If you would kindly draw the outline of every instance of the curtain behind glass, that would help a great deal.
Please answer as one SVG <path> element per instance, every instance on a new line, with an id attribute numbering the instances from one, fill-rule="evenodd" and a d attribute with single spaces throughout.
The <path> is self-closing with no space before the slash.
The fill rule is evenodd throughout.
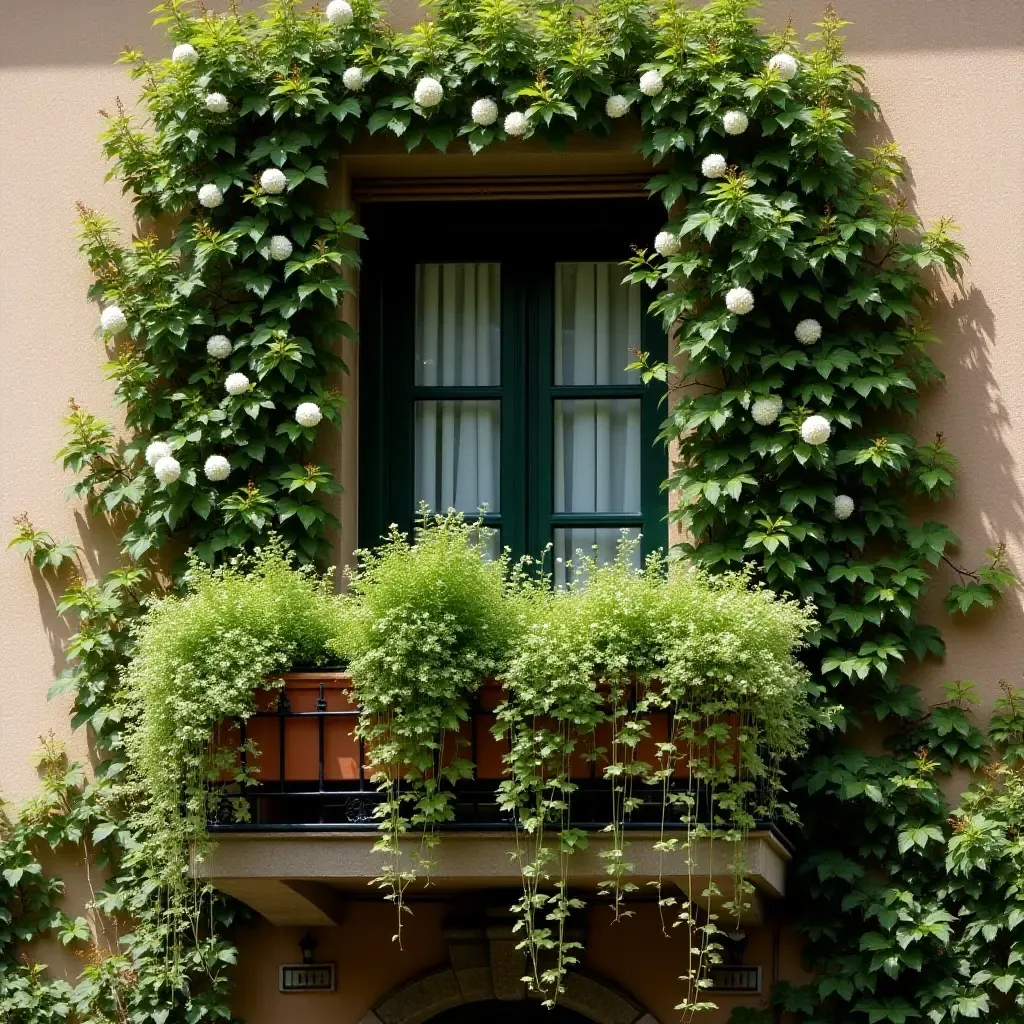
<path id="1" fill-rule="evenodd" d="M 556 512 L 640 513 L 641 407 L 640 399 L 558 399 L 554 411 L 554 483 Z M 637 376 L 623 369 L 634 357 L 631 350 L 640 347 L 642 318 L 640 288 L 621 284 L 622 268 L 615 263 L 562 263 L 556 267 L 555 339 L 555 385 L 609 385 L 637 383 Z M 613 556 L 618 532 L 601 530 L 595 535 L 601 561 Z"/>
<path id="2" fill-rule="evenodd" d="M 500 381 L 500 270 L 499 264 L 423 264 L 416 267 L 415 385 L 427 387 L 499 385 Z M 485 504 L 492 513 L 500 511 L 500 402 L 493 400 L 473 400 L 469 398 L 456 401 L 421 401 L 416 403 L 414 440 L 415 486 L 417 504 L 422 500 L 439 512 L 451 507 L 470 514 Z"/>

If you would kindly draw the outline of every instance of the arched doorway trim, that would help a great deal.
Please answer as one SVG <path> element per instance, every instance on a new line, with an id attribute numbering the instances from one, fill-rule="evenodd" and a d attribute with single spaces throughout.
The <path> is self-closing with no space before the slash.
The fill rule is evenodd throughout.
<path id="1" fill-rule="evenodd" d="M 493 963 L 487 965 L 443 968 L 419 977 L 401 986 L 379 1001 L 372 1011 L 363 1018 L 360 1024 L 426 1024 L 432 1017 L 457 1006 L 496 999 L 523 1000 L 527 997 L 520 984 L 509 990 L 509 978 L 496 973 Z M 560 1004 L 599 1024 L 659 1024 L 655 1017 L 645 1011 L 626 995 L 598 978 L 584 973 L 572 973 L 566 980 L 565 993 L 558 998 Z M 516 973 L 516 982 L 521 974 L 520 968 Z"/>

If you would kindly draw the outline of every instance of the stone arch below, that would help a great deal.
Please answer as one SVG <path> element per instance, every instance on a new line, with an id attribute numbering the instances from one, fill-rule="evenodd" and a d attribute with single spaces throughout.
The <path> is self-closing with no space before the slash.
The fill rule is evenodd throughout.
<path id="1" fill-rule="evenodd" d="M 427 1024 L 436 1016 L 459 1006 L 492 1001 L 512 1002 L 528 1000 L 522 977 L 524 973 L 523 955 L 515 949 L 518 940 L 506 925 L 484 928 L 448 929 L 447 934 L 451 964 L 411 980 L 386 995 L 359 1024 Z M 566 979 L 564 994 L 559 997 L 559 1005 L 597 1024 L 660 1024 L 654 1016 L 648 1013 L 626 994 L 602 980 L 585 972 L 573 972 Z"/>

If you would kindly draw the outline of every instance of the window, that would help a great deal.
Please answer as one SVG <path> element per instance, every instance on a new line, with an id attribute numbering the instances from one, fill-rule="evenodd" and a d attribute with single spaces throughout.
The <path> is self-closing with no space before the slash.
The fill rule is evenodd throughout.
<path id="1" fill-rule="evenodd" d="M 665 447 L 657 441 L 663 392 L 624 370 L 638 348 L 664 358 L 665 340 L 659 323 L 645 312 L 651 296 L 640 287 L 623 285 L 621 260 L 656 229 L 648 203 L 607 200 L 600 202 L 398 204 L 368 208 L 364 218 L 371 239 L 364 252 L 360 363 L 360 545 L 374 544 L 392 521 L 409 530 L 421 500 L 437 511 L 453 507 L 470 515 L 486 505 L 485 523 L 495 530 L 494 547 L 509 545 L 516 556 L 552 545 L 556 583 L 566 583 L 566 564 L 580 548 L 605 560 L 612 557 L 621 531 L 643 536 L 642 553 L 666 545 L 666 506 L 660 487 L 667 470 Z M 385 242 L 401 238 L 401 252 Z"/>

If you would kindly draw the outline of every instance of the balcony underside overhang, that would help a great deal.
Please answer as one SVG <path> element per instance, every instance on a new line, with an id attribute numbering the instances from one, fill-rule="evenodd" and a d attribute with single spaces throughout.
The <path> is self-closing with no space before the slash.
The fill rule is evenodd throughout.
<path id="1" fill-rule="evenodd" d="M 357 893 L 364 898 L 369 884 L 382 873 L 382 855 L 372 849 L 378 833 L 223 834 L 210 858 L 198 866 L 197 874 L 278 925 L 323 926 L 340 923 L 346 897 Z M 712 878 L 723 895 L 716 904 L 730 899 L 737 844 L 694 838 L 688 850 L 664 854 L 655 849 L 658 834 L 633 832 L 628 835 L 627 860 L 635 866 L 627 879 L 641 888 L 660 877 L 664 887 L 673 886 L 703 904 L 701 897 Z M 471 890 L 516 889 L 521 883 L 519 864 L 511 855 L 516 841 L 505 832 L 461 832 L 445 835 L 435 852 L 429 892 L 436 897 Z M 746 877 L 755 888 L 743 921 L 752 925 L 763 919 L 763 898 L 782 898 L 785 890 L 785 866 L 790 853 L 772 832 L 752 832 L 742 842 Z M 609 835 L 591 835 L 588 848 L 573 855 L 570 868 L 570 885 L 594 891 L 608 873 L 600 851 L 611 848 Z M 425 890 L 422 883 L 410 887 L 409 895 Z M 410 839 L 408 851 L 418 851 L 419 842 Z"/>

